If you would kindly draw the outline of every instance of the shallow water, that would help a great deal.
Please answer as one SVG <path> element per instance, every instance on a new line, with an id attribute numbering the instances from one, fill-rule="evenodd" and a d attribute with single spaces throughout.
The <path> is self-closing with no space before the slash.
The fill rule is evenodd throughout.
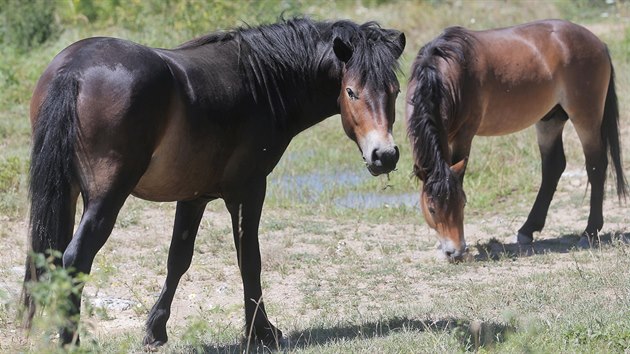
<path id="1" fill-rule="evenodd" d="M 415 193 L 393 194 L 387 194 L 375 192 L 350 192 L 346 196 L 333 200 L 336 206 L 354 209 L 368 208 L 395 207 L 405 206 L 419 208 L 419 202 L 418 197 Z"/>
<path id="2" fill-rule="evenodd" d="M 365 209 L 387 207 L 398 207 L 402 206 L 413 207 L 419 207 L 418 199 L 415 193 L 390 194 L 377 192 L 354 191 L 355 187 L 370 182 L 371 176 L 365 173 L 343 171 L 335 173 L 324 173 L 316 172 L 299 175 L 285 175 L 270 179 L 269 184 L 270 193 L 304 203 L 315 202 L 325 195 L 340 195 L 331 199 L 335 206 L 343 208 L 356 209 Z"/>

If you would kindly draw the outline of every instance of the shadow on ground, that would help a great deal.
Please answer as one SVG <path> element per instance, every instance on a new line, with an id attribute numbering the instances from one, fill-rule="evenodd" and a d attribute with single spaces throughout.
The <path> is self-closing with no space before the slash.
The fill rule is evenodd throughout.
<path id="1" fill-rule="evenodd" d="M 489 322 L 461 320 L 452 318 L 437 320 L 422 320 L 403 318 L 394 318 L 392 319 L 356 325 L 338 326 L 327 328 L 310 328 L 304 331 L 291 333 L 281 344 L 281 351 L 286 351 L 321 346 L 341 340 L 356 340 L 380 337 L 386 337 L 397 332 L 410 331 L 423 332 L 427 331 L 436 332 L 452 332 L 458 337 L 462 345 L 462 349 L 475 350 L 485 347 L 490 347 L 496 343 L 503 342 L 508 335 L 517 331 L 514 327 L 503 324 Z M 207 345 L 192 351 L 198 353 L 242 353 L 248 351 L 252 353 L 260 353 L 273 352 L 269 348 L 258 346 L 247 346 L 247 342 L 232 345 L 220 346 Z"/>
<path id="2" fill-rule="evenodd" d="M 576 246 L 581 236 L 574 234 L 568 234 L 555 239 L 550 239 L 536 240 L 530 245 L 521 245 L 517 243 L 504 243 L 494 239 L 482 244 L 478 244 L 475 246 L 478 252 L 475 256 L 475 261 L 482 261 L 506 259 L 512 259 L 520 257 L 527 257 L 538 254 L 555 253 L 568 253 L 569 251 L 577 249 Z M 609 246 L 619 242 L 628 244 L 630 241 L 630 233 L 608 233 L 599 236 L 598 242 L 595 243 L 596 247 Z"/>

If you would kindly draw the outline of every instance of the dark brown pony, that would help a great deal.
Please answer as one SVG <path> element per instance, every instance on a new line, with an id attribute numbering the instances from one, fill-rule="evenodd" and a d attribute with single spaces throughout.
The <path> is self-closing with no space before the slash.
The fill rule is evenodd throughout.
<path id="1" fill-rule="evenodd" d="M 458 260 L 467 250 L 463 230 L 464 208 L 466 200 L 462 185 L 472 140 L 475 135 L 489 136 L 513 133 L 535 124 L 542 161 L 542 181 L 536 200 L 526 221 L 518 232 L 517 243 L 526 244 L 533 242 L 533 233 L 543 228 L 550 203 L 566 164 L 561 133 L 567 120 L 571 120 L 582 143 L 591 190 L 590 216 L 579 246 L 589 246 L 603 226 L 602 204 L 609 154 L 614 167 L 619 198 L 625 198 L 627 190 L 622 164 L 618 124 L 618 109 L 614 83 L 614 72 L 607 46 L 585 28 L 566 21 L 546 20 L 502 29 L 473 31 L 458 27 L 449 28 L 421 49 L 414 63 L 407 93 L 407 112 L 408 134 L 413 147 L 415 175 L 422 180 L 421 205 L 426 222 L 439 234 L 442 252 L 451 260 Z"/>
<path id="2" fill-rule="evenodd" d="M 62 265 L 76 273 L 89 273 L 95 256 L 109 237 L 121 207 L 130 194 L 150 201 L 178 201 L 168 260 L 166 281 L 159 298 L 149 314 L 144 342 L 152 347 L 167 342 L 166 324 L 178 282 L 191 263 L 195 238 L 207 202 L 222 198 L 232 217 L 234 241 L 244 289 L 246 331 L 267 344 L 275 344 L 283 335 L 267 320 L 260 283 L 261 261 L 257 232 L 266 188 L 266 179 L 295 135 L 328 117 L 340 113 L 347 135 L 358 144 L 370 174 L 377 175 L 394 170 L 399 154 L 391 134 L 399 88 L 395 70 L 405 44 L 402 32 L 384 29 L 372 22 L 361 25 L 348 21 L 319 22 L 298 18 L 258 27 L 251 27 L 199 37 L 173 50 L 157 49 L 114 38 L 91 38 L 74 43 L 54 58 L 37 83 L 31 103 L 33 142 L 30 176 L 30 251 L 40 253 L 50 249 L 63 252 Z M 72 296 L 73 307 L 68 314 L 68 325 L 60 330 L 61 343 L 76 342 L 81 294 Z M 41 272 L 28 256 L 25 283 L 38 279 Z M 73 229 L 77 196 L 81 195 L 85 209 L 75 233 Z M 28 307 L 27 324 L 31 321 L 36 306 L 26 287 L 23 300 Z"/>

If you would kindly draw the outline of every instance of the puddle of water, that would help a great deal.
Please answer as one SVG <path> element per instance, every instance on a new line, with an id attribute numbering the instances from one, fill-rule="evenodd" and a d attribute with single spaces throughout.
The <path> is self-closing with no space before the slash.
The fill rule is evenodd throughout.
<path id="1" fill-rule="evenodd" d="M 270 180 L 269 185 L 270 189 L 275 193 L 302 202 L 311 202 L 316 200 L 324 193 L 332 190 L 336 187 L 353 187 L 365 182 L 371 176 L 353 172 L 328 173 L 328 174 L 315 172 L 307 174 L 291 176 L 286 174 Z"/>
<path id="2" fill-rule="evenodd" d="M 343 195 L 330 201 L 337 207 L 356 209 L 363 209 L 405 206 L 415 208 L 420 208 L 417 193 L 390 194 L 375 192 L 354 192 L 352 188 L 368 182 L 371 176 L 364 171 L 352 172 L 344 171 L 335 173 L 322 173 L 316 172 L 294 176 L 284 175 L 270 179 L 268 187 L 270 193 L 304 203 L 315 202 L 326 193 L 337 189 L 337 195 Z M 344 193 L 347 188 L 348 192 Z"/>
<path id="3" fill-rule="evenodd" d="M 350 193 L 343 197 L 334 200 L 335 205 L 342 207 L 353 209 L 364 209 L 388 207 L 396 207 L 405 206 L 415 208 L 419 208 L 419 199 L 418 195 L 414 193 L 394 194 L 382 194 L 375 192 L 365 192 L 363 193 Z"/>

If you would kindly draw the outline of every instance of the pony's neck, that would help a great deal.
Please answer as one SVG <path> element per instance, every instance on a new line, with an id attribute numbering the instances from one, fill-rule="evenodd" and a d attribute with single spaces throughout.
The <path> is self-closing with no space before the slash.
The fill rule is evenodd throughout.
<path id="1" fill-rule="evenodd" d="M 342 67 L 335 58 L 331 48 L 332 41 L 326 31 L 327 24 L 314 23 L 302 29 L 289 28 L 274 37 L 270 37 L 265 28 L 253 29 L 240 33 L 240 60 L 250 89 L 258 105 L 267 110 L 272 117 L 281 124 L 285 124 L 297 133 L 334 114 L 340 113 L 337 101 L 340 90 Z M 294 39 L 301 36 L 301 40 Z"/>
<path id="2" fill-rule="evenodd" d="M 339 113 L 338 98 L 341 88 L 342 67 L 332 51 L 332 36 L 329 23 L 298 20 L 288 23 L 241 29 L 230 32 L 206 35 L 184 44 L 174 50 L 186 58 L 183 64 L 181 59 L 176 59 L 188 74 L 182 75 L 185 82 L 195 81 L 189 74 L 205 76 L 204 80 L 197 81 L 222 85 L 229 84 L 231 91 L 238 95 L 236 102 L 254 101 L 248 106 L 250 111 L 244 113 L 268 117 L 277 127 L 287 130 L 294 135 L 332 115 Z M 194 85 L 184 85 L 194 91 L 200 89 Z M 220 81 L 216 81 L 216 74 L 225 78 Z M 216 89 L 223 90 L 224 86 Z"/>

